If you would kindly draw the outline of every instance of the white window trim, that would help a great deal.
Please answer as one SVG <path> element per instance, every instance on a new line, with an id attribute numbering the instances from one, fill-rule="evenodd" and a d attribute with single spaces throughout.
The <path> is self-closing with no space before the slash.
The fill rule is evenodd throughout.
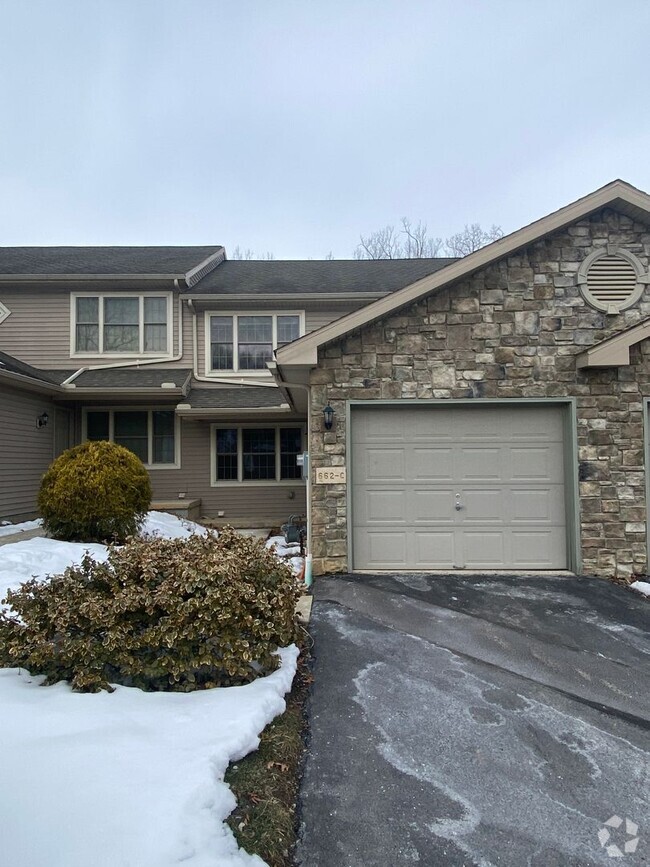
<path id="1" fill-rule="evenodd" d="M 105 406 L 101 405 L 97 406 L 90 405 L 82 409 L 82 442 L 87 442 L 87 412 L 109 412 L 109 441 L 114 443 L 114 413 L 122 411 L 130 412 L 148 412 L 148 454 L 153 455 L 153 435 L 152 412 L 157 411 L 174 412 L 174 408 L 169 406 L 136 406 L 131 405 Z M 180 417 L 174 413 L 174 434 L 175 456 L 174 463 L 154 464 L 144 463 L 144 467 L 148 470 L 172 470 L 181 469 L 181 430 Z"/>
<path id="2" fill-rule="evenodd" d="M 240 370 L 235 367 L 233 370 L 213 369 L 211 362 L 211 329 L 210 325 L 212 317 L 230 317 L 235 318 L 241 316 L 272 316 L 272 334 L 273 350 L 277 349 L 277 316 L 299 316 L 299 338 L 305 335 L 305 310 L 269 310 L 250 311 L 213 310 L 206 311 L 204 315 L 204 347 L 205 365 L 204 372 L 206 376 L 221 377 L 227 377 L 231 376 L 239 378 L 244 377 L 259 378 L 264 375 L 271 377 L 270 371 L 266 369 L 248 370 Z M 233 363 L 238 364 L 238 346 L 236 322 L 233 321 Z"/>
<path id="3" fill-rule="evenodd" d="M 128 359 L 141 357 L 146 359 L 157 358 L 164 361 L 173 355 L 173 335 L 174 331 L 173 310 L 173 293 L 166 291 L 145 292 L 70 292 L 70 358 L 115 358 Z M 103 346 L 104 312 L 103 298 L 139 298 L 139 333 L 140 349 L 137 353 L 127 352 L 103 352 L 100 348 L 98 352 L 76 351 L 76 298 L 99 298 L 101 302 L 99 306 L 99 345 Z M 144 301 L 145 297 L 165 297 L 167 302 L 167 345 L 165 350 L 160 352 L 144 352 Z"/>
<path id="4" fill-rule="evenodd" d="M 210 425 L 210 487 L 252 487 L 259 486 L 266 487 L 271 486 L 294 487 L 306 484 L 305 480 L 300 477 L 295 479 L 279 479 L 281 462 L 280 445 L 280 429 L 289 428 L 299 429 L 302 434 L 303 451 L 305 447 L 306 431 L 305 423 L 286 423 L 271 422 L 267 423 L 241 424 L 235 423 L 231 424 L 219 423 Z M 242 431 L 246 429 L 262 429 L 272 427 L 275 431 L 275 438 L 276 480 L 243 480 L 243 464 Z M 220 429 L 224 430 L 237 429 L 237 446 L 238 480 L 217 480 L 216 475 L 217 464 L 216 433 Z"/>
<path id="5" fill-rule="evenodd" d="M 0 301 L 0 324 L 6 320 L 11 314 L 11 312 L 7 306 Z"/>

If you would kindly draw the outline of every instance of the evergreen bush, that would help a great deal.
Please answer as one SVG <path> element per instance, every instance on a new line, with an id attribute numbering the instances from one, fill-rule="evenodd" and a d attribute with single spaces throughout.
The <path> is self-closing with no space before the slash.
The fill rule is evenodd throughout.
<path id="1" fill-rule="evenodd" d="M 46 531 L 57 539 L 88 541 L 121 541 L 138 532 L 151 503 L 151 486 L 148 474 L 139 458 L 126 448 L 109 442 L 98 441 L 85 443 L 63 452 L 51 465 L 43 477 L 38 499 L 38 505 Z"/>
<path id="2" fill-rule="evenodd" d="M 260 541 L 241 536 L 228 528 L 218 535 L 192 536 L 185 540 L 133 539 L 122 547 L 111 547 L 107 563 L 97 563 L 87 555 L 80 566 L 69 567 L 63 575 L 28 581 L 6 595 L 11 611 L 0 614 L 0 665 L 24 667 L 33 674 L 45 674 L 48 685 L 66 679 L 78 691 L 97 691 L 116 683 L 148 690 L 185 691 L 246 683 L 273 670 L 278 666 L 277 647 L 289 645 L 296 637 L 295 605 L 301 590 L 290 568 Z"/>

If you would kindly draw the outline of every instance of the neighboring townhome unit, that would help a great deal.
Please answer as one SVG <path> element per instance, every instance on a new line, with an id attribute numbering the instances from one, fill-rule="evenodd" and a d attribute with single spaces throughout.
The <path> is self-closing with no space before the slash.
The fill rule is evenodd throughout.
<path id="1" fill-rule="evenodd" d="M 307 450 L 307 392 L 279 388 L 269 368 L 276 351 L 308 333 L 447 264 L 449 259 L 383 262 L 331 262 L 227 261 L 222 247 L 0 248 L 0 346 L 15 365 L 30 365 L 43 398 L 36 399 L 25 378 L 0 384 L 3 495 L 0 501 L 0 520 L 33 516 L 40 477 L 53 457 L 70 444 L 104 438 L 128 447 L 140 457 L 151 476 L 155 505 L 197 517 L 202 516 L 238 526 L 275 525 L 306 511 L 306 483 L 297 457 Z M 48 409 L 48 423 L 37 428 L 35 419 Z M 24 436 L 35 444 L 25 451 Z"/>

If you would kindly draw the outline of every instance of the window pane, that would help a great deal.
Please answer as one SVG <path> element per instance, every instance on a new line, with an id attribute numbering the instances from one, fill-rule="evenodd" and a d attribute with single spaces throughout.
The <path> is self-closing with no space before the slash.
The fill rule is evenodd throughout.
<path id="1" fill-rule="evenodd" d="M 138 325 L 139 321 L 139 298 L 104 298 L 104 318 L 105 324 L 116 325 Z"/>
<path id="2" fill-rule="evenodd" d="M 86 420 L 86 427 L 87 439 L 93 441 L 109 439 L 109 413 L 106 411 L 93 411 L 87 413 Z"/>
<path id="3" fill-rule="evenodd" d="M 237 462 L 237 429 L 221 429 L 216 431 L 216 447 L 217 451 L 216 458 L 216 474 L 217 480 L 224 480 L 235 481 L 238 479 Z"/>
<path id="4" fill-rule="evenodd" d="M 266 369 L 266 362 L 272 360 L 273 356 L 272 333 L 272 316 L 238 316 L 238 363 L 241 370 Z"/>
<path id="5" fill-rule="evenodd" d="M 276 476 L 275 463 L 275 429 L 271 428 L 264 429 L 243 429 L 242 437 L 243 480 L 274 480 Z"/>
<path id="6" fill-rule="evenodd" d="M 76 352 L 97 352 L 99 348 L 99 299 L 96 297 L 76 298 Z"/>
<path id="7" fill-rule="evenodd" d="M 280 474 L 281 479 L 297 479 L 301 478 L 302 474 L 301 468 L 296 464 L 296 456 L 302 452 L 302 431 L 298 428 L 280 428 L 281 471 Z"/>
<path id="8" fill-rule="evenodd" d="M 240 370 L 253 370 L 266 369 L 266 362 L 273 359 L 272 345 L 243 344 L 239 343 L 238 351 L 239 367 Z"/>
<path id="9" fill-rule="evenodd" d="M 134 452 L 144 463 L 148 463 L 148 413 L 139 411 L 121 411 L 114 413 L 114 441 Z"/>
<path id="10" fill-rule="evenodd" d="M 130 352 L 137 353 L 139 350 L 139 330 L 138 326 L 109 325 L 104 327 L 104 345 L 103 347 L 105 352 Z"/>
<path id="11" fill-rule="evenodd" d="M 167 350 L 167 328 L 166 324 L 156 325 L 158 324 L 145 324 L 144 329 L 144 352 L 163 352 Z"/>
<path id="12" fill-rule="evenodd" d="M 144 297 L 144 324 L 167 324 L 167 299 L 163 297 Z"/>
<path id="13" fill-rule="evenodd" d="M 265 343 L 272 344 L 272 316 L 238 316 L 238 338 L 239 342 L 250 343 Z"/>
<path id="14" fill-rule="evenodd" d="M 279 347 L 295 340 L 299 337 L 300 324 L 300 320 L 299 316 L 293 315 L 279 315 L 277 318 L 277 346 Z"/>
<path id="15" fill-rule="evenodd" d="M 153 453 L 152 462 L 156 464 L 171 464 L 175 463 L 175 415 L 173 411 L 155 411 L 152 413 L 153 425 Z"/>
<path id="16" fill-rule="evenodd" d="M 76 352 L 99 352 L 99 326 L 91 324 L 78 324 L 76 327 Z"/>
<path id="17" fill-rule="evenodd" d="M 217 370 L 233 370 L 233 317 L 212 316 L 210 320 L 211 350 L 211 368 Z"/>
<path id="18" fill-rule="evenodd" d="M 98 297 L 76 298 L 76 320 L 78 324 L 98 324 L 99 320 L 99 301 Z"/>

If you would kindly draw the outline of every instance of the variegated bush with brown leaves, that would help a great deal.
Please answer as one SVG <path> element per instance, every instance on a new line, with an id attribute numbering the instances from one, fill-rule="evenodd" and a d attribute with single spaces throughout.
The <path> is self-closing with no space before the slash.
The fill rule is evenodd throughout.
<path id="1" fill-rule="evenodd" d="M 257 540 L 242 536 L 227 527 L 219 535 L 193 536 L 186 540 L 134 539 L 110 550 L 107 563 L 98 563 L 86 555 L 81 565 L 68 568 L 63 575 L 25 582 L 6 596 L 11 611 L 0 614 L 0 665 L 21 666 L 33 673 L 45 675 L 47 685 L 66 679 L 78 691 L 109 689 L 112 682 L 148 690 L 181 691 L 244 684 L 277 668 L 276 648 L 290 644 L 296 636 L 295 606 L 300 590 L 291 569 Z"/>

